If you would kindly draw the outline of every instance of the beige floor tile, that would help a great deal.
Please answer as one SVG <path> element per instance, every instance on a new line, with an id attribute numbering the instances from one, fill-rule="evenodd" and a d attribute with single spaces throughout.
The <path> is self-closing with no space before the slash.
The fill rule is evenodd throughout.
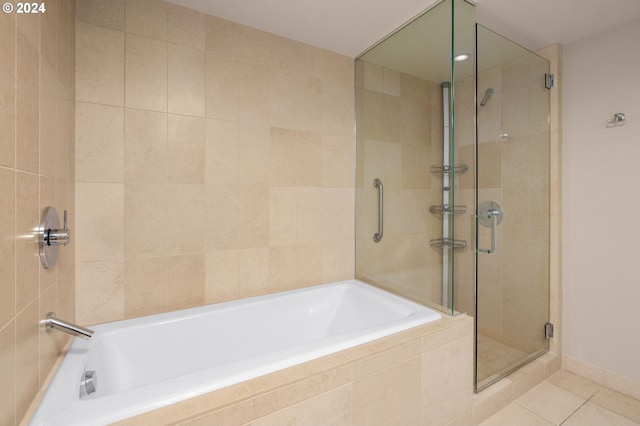
<path id="1" fill-rule="evenodd" d="M 564 421 L 563 426 L 601 426 L 605 425 L 610 426 L 636 426 L 639 424 L 630 420 L 615 413 L 590 402 L 587 402 L 578 410 L 565 422 Z"/>
<path id="2" fill-rule="evenodd" d="M 516 402 L 522 406 L 557 425 L 561 424 L 565 420 L 585 402 L 585 398 L 582 398 L 547 382 L 543 382 L 516 400 Z"/>
<path id="3" fill-rule="evenodd" d="M 478 381 L 481 382 L 486 379 L 493 379 L 497 376 L 512 368 L 528 356 L 525 352 L 497 341 L 485 335 L 478 334 Z"/>
<path id="4" fill-rule="evenodd" d="M 603 387 L 596 393 L 590 401 L 600 406 L 623 416 L 637 423 L 640 423 L 640 401 L 610 389 Z"/>
<path id="5" fill-rule="evenodd" d="M 547 379 L 549 383 L 587 399 L 592 397 L 602 386 L 583 377 L 567 371 L 561 370 Z"/>
<path id="6" fill-rule="evenodd" d="M 522 426 L 550 426 L 554 424 L 548 421 L 524 408 L 516 403 L 512 403 L 485 421 L 480 424 L 480 426 L 511 426 L 515 425 Z"/>

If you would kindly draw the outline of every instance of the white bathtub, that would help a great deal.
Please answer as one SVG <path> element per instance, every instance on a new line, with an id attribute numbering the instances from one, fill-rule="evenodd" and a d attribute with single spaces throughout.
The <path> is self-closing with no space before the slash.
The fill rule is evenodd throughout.
<path id="1" fill-rule="evenodd" d="M 35 425 L 103 425 L 149 411 L 367 342 L 439 319 L 440 313 L 355 280 L 351 280 L 297 290 L 106 324 L 93 327 L 95 334 L 90 341 L 78 339 L 74 341 L 41 402 L 30 424 Z M 87 397 L 79 398 L 79 385 L 84 372 L 94 370 L 97 378 L 96 392 Z"/>

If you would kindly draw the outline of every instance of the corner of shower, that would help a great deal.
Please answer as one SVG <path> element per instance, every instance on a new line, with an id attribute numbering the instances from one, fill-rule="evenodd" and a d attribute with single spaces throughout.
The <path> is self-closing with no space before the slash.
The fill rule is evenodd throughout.
<path id="1" fill-rule="evenodd" d="M 443 0 L 356 58 L 356 278 L 455 316 L 464 313 L 475 319 L 475 369 L 474 388 L 477 392 L 545 351 L 549 343 L 540 339 L 541 329 L 548 320 L 548 260 L 548 154 L 549 129 L 543 126 L 544 103 L 548 101 L 548 90 L 539 87 L 539 72 L 545 68 L 539 57 L 479 26 L 476 31 L 475 6 L 467 0 Z M 523 277 L 516 274 L 531 263 L 540 268 Z M 533 261 L 525 255 L 534 249 Z M 525 91 L 530 98 L 521 99 Z M 525 312 L 532 316 L 521 318 Z"/>

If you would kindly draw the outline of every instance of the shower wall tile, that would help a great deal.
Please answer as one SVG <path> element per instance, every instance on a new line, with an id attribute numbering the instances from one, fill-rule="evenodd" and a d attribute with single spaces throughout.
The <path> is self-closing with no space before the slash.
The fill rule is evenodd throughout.
<path id="1" fill-rule="evenodd" d="M 166 170 L 168 182 L 190 184 L 204 184 L 205 162 L 205 128 L 206 122 L 204 118 L 173 114 L 169 114 L 167 126 L 167 161 Z"/>
<path id="2" fill-rule="evenodd" d="M 109 183 L 86 183 L 76 182 L 76 210 L 83 214 L 76 218 L 75 241 L 77 252 L 76 259 L 80 262 L 86 262 L 112 259 L 124 259 L 124 185 Z"/>
<path id="3" fill-rule="evenodd" d="M 322 133 L 346 135 L 353 135 L 354 98 L 353 100 L 353 84 L 347 84 L 335 83 L 331 81 L 323 80 L 321 86 L 322 108 Z"/>
<path id="4" fill-rule="evenodd" d="M 352 188 L 354 183 L 354 176 L 353 169 L 355 161 L 355 150 L 353 137 L 348 135 L 324 134 L 321 135 L 321 187 Z"/>
<path id="5" fill-rule="evenodd" d="M 271 128 L 261 122 L 254 123 L 250 122 L 240 122 L 239 140 L 237 146 L 239 163 L 235 173 L 236 182 L 240 185 L 265 185 L 269 180 L 269 164 L 265 159 L 269 158 L 271 145 L 270 140 Z"/>
<path id="6" fill-rule="evenodd" d="M 248 186 L 230 185 L 226 186 L 208 185 L 205 189 L 207 220 L 205 233 L 207 250 L 236 249 L 268 246 L 269 226 L 269 196 L 268 189 L 263 186 Z"/>
<path id="7" fill-rule="evenodd" d="M 270 181 L 272 185 L 284 187 L 319 187 L 321 180 L 321 134 L 316 132 L 303 132 L 290 130 L 283 128 L 272 128 L 270 140 Z"/>
<path id="8" fill-rule="evenodd" d="M 375 92 L 384 93 L 384 68 L 379 65 L 371 63 L 365 63 L 364 70 L 364 89 Z"/>
<path id="9" fill-rule="evenodd" d="M 478 186 L 481 188 L 498 188 L 502 187 L 502 169 L 501 146 L 500 142 L 490 142 L 486 143 L 478 144 Z"/>
<path id="10" fill-rule="evenodd" d="M 167 152 L 167 113 L 129 108 L 125 108 L 124 115 L 125 122 L 124 131 L 124 175 L 126 183 L 143 184 L 166 183 L 166 165 L 168 161 Z"/>
<path id="11" fill-rule="evenodd" d="M 0 388 L 3 389 L 3 398 L 0 399 L 0 421 L 2 424 L 11 425 L 17 424 L 16 419 L 15 405 L 16 397 L 16 379 L 15 368 L 16 364 L 15 349 L 15 321 L 12 321 L 0 328 Z"/>
<path id="12" fill-rule="evenodd" d="M 237 176 L 240 172 L 240 161 L 238 149 L 240 134 L 240 125 L 238 121 L 225 120 L 221 119 L 206 119 L 206 129 L 205 136 L 206 140 L 205 167 L 205 183 L 222 185 L 231 184 L 235 184 L 238 180 Z"/>
<path id="13" fill-rule="evenodd" d="M 0 140 L 0 235 L 0 267 L 2 300 L 0 304 L 0 386 L 3 390 L 0 405 L 0 423 L 12 426 L 20 423 L 64 343 L 69 339 L 65 337 L 48 335 L 38 326 L 44 311 L 55 311 L 74 321 L 73 243 L 61 249 L 56 268 L 45 270 L 40 265 L 35 230 L 39 225 L 43 208 L 50 205 L 56 206 L 62 218 L 62 210 L 68 210 L 72 232 L 75 228 L 73 169 L 70 165 L 75 124 L 74 97 L 75 76 L 68 71 L 74 69 L 75 55 L 75 35 L 74 24 L 70 18 L 75 15 L 74 1 L 46 1 L 47 16 L 36 14 L 3 14 L 0 18 L 0 124 L 3 130 Z M 71 296 L 62 303 L 57 294 Z"/>
<path id="14" fill-rule="evenodd" d="M 329 51 L 323 51 L 320 52 L 321 58 L 321 76 L 324 81 L 329 81 L 350 87 L 353 94 L 354 65 L 352 59 L 348 57 Z M 351 98 L 351 103 L 354 101 Z"/>
<path id="15" fill-rule="evenodd" d="M 57 17 L 58 1 L 50 1 L 46 3 L 46 12 L 41 14 L 40 19 L 40 42 L 42 57 L 48 63 L 50 67 L 55 68 L 57 60 Z"/>
<path id="16" fill-rule="evenodd" d="M 301 74 L 275 73 L 272 79 L 270 113 L 272 126 L 274 127 L 304 131 L 312 131 L 317 132 L 321 131 L 323 126 L 322 103 L 322 79 Z"/>
<path id="17" fill-rule="evenodd" d="M 206 74 L 205 87 L 206 117 L 224 120 L 239 120 L 241 113 L 240 105 L 243 91 L 243 83 L 249 73 L 250 64 L 246 62 L 230 56 L 224 56 L 216 53 L 206 52 Z"/>
<path id="18" fill-rule="evenodd" d="M 123 319 L 125 318 L 124 264 L 122 260 L 107 260 L 96 262 L 82 262 L 76 264 L 76 321 L 80 324 L 94 324 Z"/>
<path id="19" fill-rule="evenodd" d="M 15 344 L 16 356 L 15 367 L 16 381 L 15 385 L 16 399 L 16 419 L 22 419 L 39 388 L 39 349 L 38 345 L 40 332 L 38 305 L 39 301 L 36 299 L 16 316 L 16 331 Z"/>
<path id="20" fill-rule="evenodd" d="M 84 0 L 77 3 L 76 10 L 76 21 L 123 31 L 125 26 L 125 0 Z"/>
<path id="21" fill-rule="evenodd" d="M 57 177 L 57 163 L 56 159 L 57 153 L 60 148 L 58 142 L 59 136 L 56 131 L 57 121 L 57 116 L 56 111 L 57 107 L 58 87 L 59 83 L 56 75 L 54 71 L 55 66 L 46 61 L 41 61 L 40 66 L 40 88 L 39 111 L 40 116 L 39 125 L 39 163 L 40 167 L 39 174 L 51 177 Z"/>
<path id="22" fill-rule="evenodd" d="M 401 72 L 387 68 L 383 69 L 383 93 L 395 96 L 400 96 L 401 92 Z"/>
<path id="23" fill-rule="evenodd" d="M 269 161 L 265 161 L 270 156 L 270 128 L 262 124 L 242 123 L 237 121 L 207 120 L 206 129 L 206 153 L 205 180 L 207 184 L 222 185 L 227 184 L 250 185 L 265 185 L 269 180 Z"/>
<path id="24" fill-rule="evenodd" d="M 21 141 L 16 147 L 16 168 L 20 170 L 39 173 L 39 126 L 35 124 L 39 122 L 39 100 L 40 96 L 39 85 L 39 59 L 38 50 L 27 39 L 21 30 L 18 30 L 16 48 L 16 140 Z"/>
<path id="25" fill-rule="evenodd" d="M 23 34 L 31 45 L 36 49 L 36 51 L 40 52 L 40 28 L 41 14 L 16 14 L 16 21 L 18 28 Z"/>
<path id="26" fill-rule="evenodd" d="M 110 273 L 110 289 L 116 295 L 118 309 L 99 311 L 94 319 L 88 309 L 81 312 L 86 323 L 134 317 L 173 309 L 247 297 L 353 277 L 353 218 L 354 134 L 353 62 L 350 58 L 158 0 L 107 2 L 92 10 L 82 5 L 78 13 L 78 101 L 75 164 L 78 186 L 78 233 L 99 233 L 105 217 L 117 218 L 122 230 L 89 247 L 88 236 L 78 235 L 77 272 L 83 276 L 77 292 L 78 306 L 91 296 L 90 280 L 109 287 L 97 264 L 122 261 L 122 274 Z M 159 295 L 148 296 L 152 282 L 139 270 L 146 271 L 162 286 Z M 109 73 L 102 73 L 102 43 L 112 65 Z M 155 263 L 164 265 L 152 273 L 150 265 Z M 101 84 L 109 90 L 98 91 Z"/>
<path id="27" fill-rule="evenodd" d="M 320 64 L 322 49 L 305 44 L 298 41 L 280 37 L 271 39 L 272 62 L 276 71 L 280 71 L 279 74 L 288 74 L 309 77 L 321 77 L 321 72 L 322 68 Z"/>
<path id="28" fill-rule="evenodd" d="M 205 56 L 203 51 L 173 44 L 168 44 L 168 111 L 172 113 L 203 117 L 205 116 Z"/>
<path id="29" fill-rule="evenodd" d="M 298 188 L 270 188 L 269 213 L 269 230 L 270 244 L 272 247 L 279 246 L 292 245 L 296 243 L 297 239 L 297 212 Z"/>
<path id="30" fill-rule="evenodd" d="M 269 257 L 269 292 L 276 292 L 290 290 L 311 285 L 322 282 L 322 247 L 317 244 L 309 244 L 303 245 L 299 245 L 270 248 Z"/>
<path id="31" fill-rule="evenodd" d="M 168 10 L 167 9 L 168 18 L 168 39 L 169 43 L 173 43 L 203 51 L 205 47 L 205 30 L 206 14 L 184 7 L 172 4 L 167 4 Z"/>
<path id="32" fill-rule="evenodd" d="M 75 164 L 76 182 L 109 182 L 120 183 L 124 182 L 124 108 L 107 105 L 80 102 L 76 103 L 76 112 L 78 119 L 76 131 Z"/>
<path id="33" fill-rule="evenodd" d="M 76 81 L 76 100 L 80 101 L 119 106 L 124 105 L 125 45 L 124 33 L 114 30 L 86 24 L 82 22 L 77 22 L 76 35 L 76 63 L 75 67 Z"/>
<path id="34" fill-rule="evenodd" d="M 167 56 L 167 43 L 160 40 L 127 33 L 125 51 L 125 77 L 124 81 L 125 95 L 125 107 L 167 112 L 167 71 L 168 67 Z"/>
<path id="35" fill-rule="evenodd" d="M 167 224 L 165 210 L 167 204 L 163 185 L 141 185 L 127 184 L 124 189 L 124 236 L 125 258 L 156 257 L 161 256 L 166 252 L 167 240 L 163 239 L 149 238 L 157 234 L 158 230 L 165 229 Z"/>
<path id="36" fill-rule="evenodd" d="M 58 335 L 55 333 L 43 333 L 38 340 L 39 352 L 39 388 L 44 383 L 55 362 L 59 352 L 58 343 Z M 57 312 L 56 303 L 57 283 L 55 282 L 41 293 L 38 311 L 38 319 L 46 318 L 48 312 Z"/>
<path id="37" fill-rule="evenodd" d="M 155 0 L 125 0 L 125 29 L 127 33 L 135 34 L 167 41 L 167 3 Z"/>
<path id="38" fill-rule="evenodd" d="M 355 249 L 353 239 L 344 239 L 340 240 L 323 242 L 322 249 L 322 282 L 333 282 L 345 280 L 353 278 L 355 273 L 354 269 L 355 261 Z"/>
<path id="39" fill-rule="evenodd" d="M 167 311 L 169 303 L 168 292 L 168 258 L 164 257 L 158 257 L 156 258 L 126 259 L 124 269 L 124 318 L 131 318 L 160 313 Z"/>
<path id="40" fill-rule="evenodd" d="M 18 313 L 31 303 L 39 294 L 39 272 L 40 264 L 34 229 L 40 222 L 39 201 L 39 179 L 37 175 L 22 173 L 16 173 L 16 214 L 15 218 L 16 252 L 16 305 L 15 312 Z"/>
<path id="41" fill-rule="evenodd" d="M 205 304 L 214 303 L 268 294 L 269 272 L 269 249 L 265 247 L 235 250 L 222 250 L 205 253 L 205 283 L 204 290 Z"/>
<path id="42" fill-rule="evenodd" d="M 15 152 L 16 148 L 15 141 L 15 88 L 16 84 L 15 73 L 16 52 L 15 33 L 15 14 L 3 14 L 0 18 L 0 53 L 3 59 L 0 63 L 0 128 L 5 129 L 0 135 L 0 165 L 9 167 L 13 167 L 15 163 Z"/>
<path id="43" fill-rule="evenodd" d="M 15 181 L 16 179 L 15 172 L 6 169 L 0 168 L 0 186 L 3 190 L 0 193 L 0 274 L 3 278 L 0 282 L 0 292 L 3 296 L 0 300 L 0 329 L 7 324 L 14 318 L 16 311 L 15 301 L 16 291 L 16 258 L 15 225 L 16 205 L 15 201 L 16 187 Z"/>
<path id="44" fill-rule="evenodd" d="M 205 252 L 205 243 L 202 231 L 202 225 L 207 217 L 205 213 L 205 188 L 200 185 L 185 185 L 169 184 L 164 190 L 164 197 L 165 223 L 172 225 L 165 228 L 166 244 L 165 253 L 172 255 L 179 255 L 201 253 Z M 165 200 L 170 200 L 169 204 Z"/>

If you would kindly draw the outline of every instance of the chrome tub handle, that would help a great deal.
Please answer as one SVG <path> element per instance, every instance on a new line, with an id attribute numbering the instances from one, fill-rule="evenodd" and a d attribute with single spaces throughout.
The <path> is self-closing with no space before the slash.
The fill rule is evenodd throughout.
<path id="1" fill-rule="evenodd" d="M 383 221 L 384 221 L 383 217 L 384 195 L 384 190 L 382 182 L 379 178 L 375 178 L 373 182 L 374 187 L 378 188 L 378 232 L 373 235 L 373 241 L 377 243 L 382 239 L 384 230 L 383 229 Z"/>

